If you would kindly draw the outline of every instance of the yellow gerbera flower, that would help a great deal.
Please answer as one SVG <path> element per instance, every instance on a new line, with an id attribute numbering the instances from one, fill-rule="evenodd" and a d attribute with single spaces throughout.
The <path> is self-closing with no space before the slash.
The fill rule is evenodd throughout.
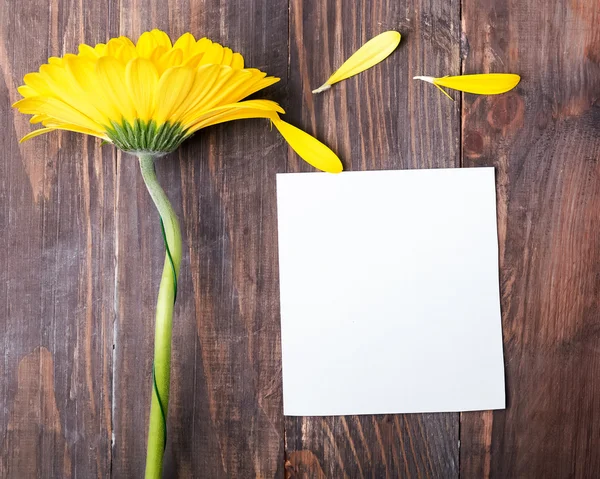
<path id="1" fill-rule="evenodd" d="M 280 119 L 279 114 L 285 112 L 277 103 L 267 100 L 240 100 L 280 80 L 257 69 L 245 68 L 243 56 L 206 38 L 197 40 L 189 33 L 183 34 L 173 45 L 167 33 L 156 29 L 142 34 L 136 45 L 128 37 L 119 37 L 92 47 L 84 44 L 80 45 L 78 54 L 68 54 L 61 58 L 53 57 L 36 72 L 27 74 L 19 91 L 24 98 L 13 105 L 22 113 L 32 114 L 31 123 L 41 123 L 44 127 L 28 134 L 21 141 L 55 130 L 68 130 L 96 136 L 114 144 L 123 151 L 159 156 L 173 151 L 187 138 L 202 128 L 231 120 L 250 118 L 269 118 L 295 151 L 307 162 L 323 171 L 338 172 L 343 169 L 339 158 L 327 147 L 306 133 Z"/>

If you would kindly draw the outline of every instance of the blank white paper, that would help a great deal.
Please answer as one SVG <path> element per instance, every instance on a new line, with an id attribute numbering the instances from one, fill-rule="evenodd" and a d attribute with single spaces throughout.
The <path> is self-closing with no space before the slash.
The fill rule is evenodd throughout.
<path id="1" fill-rule="evenodd" d="M 348 172 L 336 175 L 321 173 L 277 174 L 284 414 L 296 416 L 465 411 L 505 408 L 505 393 L 499 287 L 495 184 L 494 168 Z"/>

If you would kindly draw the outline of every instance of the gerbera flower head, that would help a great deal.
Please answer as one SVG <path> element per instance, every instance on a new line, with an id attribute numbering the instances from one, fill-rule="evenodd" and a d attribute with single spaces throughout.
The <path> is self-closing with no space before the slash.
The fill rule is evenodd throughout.
<path id="1" fill-rule="evenodd" d="M 246 97 L 275 83 L 280 80 L 257 69 L 245 68 L 243 56 L 206 38 L 197 40 L 188 32 L 173 43 L 165 32 L 156 29 L 142 34 L 136 44 L 122 36 L 94 46 L 80 45 L 78 54 L 67 54 L 61 58 L 53 57 L 36 72 L 27 74 L 19 91 L 24 98 L 12 105 L 22 113 L 33 115 L 30 123 L 41 123 L 43 127 L 28 134 L 21 141 L 55 130 L 68 130 L 96 136 L 127 152 L 160 156 L 175 150 L 184 140 L 202 128 L 236 119 L 265 118 L 271 120 L 293 149 L 305 160 L 317 168 L 332 172 L 342 171 L 341 162 L 332 151 L 313 137 L 280 119 L 283 110 L 275 101 L 256 99 L 243 101 Z"/>

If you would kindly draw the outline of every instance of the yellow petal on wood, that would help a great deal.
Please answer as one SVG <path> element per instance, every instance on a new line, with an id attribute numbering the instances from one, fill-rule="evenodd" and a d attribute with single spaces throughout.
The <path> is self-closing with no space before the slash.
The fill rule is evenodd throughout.
<path id="1" fill-rule="evenodd" d="M 46 79 L 38 72 L 34 72 L 24 75 L 24 81 L 26 85 L 36 91 L 38 95 L 52 96 L 53 94 L 50 88 L 47 83 Z"/>
<path id="2" fill-rule="evenodd" d="M 243 69 L 244 67 L 244 61 L 243 56 L 239 53 L 233 53 L 232 61 L 231 63 L 231 67 L 235 69 Z"/>
<path id="3" fill-rule="evenodd" d="M 238 98 L 242 99 L 250 95 L 271 85 L 280 81 L 280 79 L 276 77 L 265 77 L 266 74 L 257 70 L 254 70 L 253 77 L 252 81 L 249 81 L 247 85 L 245 85 L 243 89 L 240 90 Z M 253 71 L 251 68 L 249 71 Z"/>
<path id="4" fill-rule="evenodd" d="M 161 50 L 168 51 L 172 46 L 170 39 L 166 33 L 160 30 L 154 29 L 155 30 L 144 32 L 139 38 L 136 45 L 136 49 L 139 56 L 148 59 L 157 48 L 162 47 Z"/>
<path id="5" fill-rule="evenodd" d="M 484 95 L 492 95 L 505 93 L 513 89 L 520 82 L 520 76 L 515 74 L 497 73 L 489 74 L 478 74 L 454 76 L 449 76 L 438 78 L 423 76 L 417 76 L 413 78 L 422 80 L 433 84 L 439 88 L 443 86 L 449 88 L 469 93 Z M 443 89 L 442 91 L 449 96 Z"/>
<path id="6" fill-rule="evenodd" d="M 108 41 L 106 45 L 105 54 L 107 56 L 112 56 L 116 58 L 120 61 L 124 63 L 137 56 L 136 49 L 135 45 L 128 38 L 124 37 L 117 37 L 119 38 L 114 38 Z"/>
<path id="7" fill-rule="evenodd" d="M 216 43 L 212 43 L 207 49 L 201 61 L 200 60 L 200 65 L 211 64 L 221 64 L 223 59 L 224 53 L 224 48 L 220 44 Z"/>
<path id="8" fill-rule="evenodd" d="M 189 33 L 185 33 L 177 39 L 172 48 L 178 48 L 182 50 L 186 59 L 194 55 L 191 53 L 196 43 L 195 37 L 191 33 L 187 32 Z"/>
<path id="9" fill-rule="evenodd" d="M 376 65 L 389 56 L 396 48 L 400 42 L 401 36 L 399 32 L 395 31 L 388 31 L 378 35 L 367 42 L 358 50 L 320 87 L 312 91 L 312 93 L 319 93 L 328 89 L 334 84 L 348 78 Z"/>
<path id="10" fill-rule="evenodd" d="M 228 74 L 228 79 L 226 83 L 213 92 L 209 101 L 205 103 L 204 108 L 211 109 L 220 105 L 228 104 L 239 100 L 239 91 L 252 77 L 252 73 L 245 70 L 234 70 L 224 65 L 222 68 L 228 68 L 232 72 Z"/>
<path id="11" fill-rule="evenodd" d="M 78 125 L 87 129 L 101 133 L 103 132 L 104 128 L 71 106 L 58 99 L 49 97 L 30 97 L 15 102 L 12 106 L 18 109 L 21 113 L 30 114 L 44 114 L 63 123 Z"/>
<path id="12" fill-rule="evenodd" d="M 44 122 L 44 125 L 50 128 L 70 131 L 80 133 L 97 137 L 109 142 L 111 142 L 108 136 L 104 132 L 100 132 L 92 130 L 76 125 L 60 122 L 53 122 L 50 120 Z"/>
<path id="13" fill-rule="evenodd" d="M 231 64 L 233 56 L 233 51 L 229 48 L 225 47 L 223 50 L 223 57 L 221 63 L 225 65 L 231 66 Z"/>
<path id="14" fill-rule="evenodd" d="M 40 75 L 45 81 L 53 96 L 76 109 L 100 125 L 105 121 L 105 117 L 89 101 L 86 93 L 81 90 L 73 77 L 64 66 L 48 65 L 42 65 L 40 68 Z M 69 57 L 65 56 L 64 63 L 71 61 L 78 58 L 72 55 Z"/>
<path id="15" fill-rule="evenodd" d="M 257 118 L 267 118 L 273 121 L 279 118 L 277 113 L 284 113 L 284 110 L 275 102 L 268 100 L 251 100 L 243 102 L 238 102 L 231 104 L 217 107 L 206 112 L 201 116 L 195 119 L 191 125 L 183 125 L 185 129 L 192 133 L 202 128 L 229 121 L 242 119 Z"/>
<path id="16" fill-rule="evenodd" d="M 80 44 L 78 48 L 79 52 L 78 56 L 85 57 L 92 59 L 96 59 L 99 57 L 99 53 L 95 48 L 90 46 L 86 44 Z"/>
<path id="17" fill-rule="evenodd" d="M 277 119 L 272 122 L 284 138 L 296 153 L 304 160 L 311 165 L 320 170 L 332 173 L 338 173 L 342 171 L 343 167 L 341 161 L 332 150 L 312 136 L 296 127 L 280 119 Z"/>
<path id="18" fill-rule="evenodd" d="M 43 128 L 35 130 L 27 134 L 19 140 L 19 143 L 22 143 L 30 139 L 43 134 L 56 130 L 56 128 Z"/>
<path id="19" fill-rule="evenodd" d="M 36 114 L 31 117 L 30 122 L 32 124 L 40 123 L 51 118 L 46 115 L 42 114 Z"/>
<path id="20" fill-rule="evenodd" d="M 17 88 L 18 92 L 25 98 L 39 95 L 39 93 L 34 89 L 33 88 L 26 85 L 22 85 Z"/>
<path id="21" fill-rule="evenodd" d="M 207 38 L 205 37 L 204 37 L 198 40 L 197 40 L 195 45 L 193 46 L 192 50 L 192 54 L 194 54 L 205 53 L 210 46 L 211 46 L 213 42 Z"/>
<path id="22" fill-rule="evenodd" d="M 122 36 L 118 38 L 121 42 L 121 45 L 117 52 L 116 57 L 118 59 L 125 64 L 129 61 L 137 57 L 137 51 L 136 47 L 130 39 L 126 37 Z"/>
<path id="23" fill-rule="evenodd" d="M 151 33 L 157 45 L 161 45 L 167 47 L 168 49 L 172 48 L 172 43 L 169 36 L 168 37 L 167 33 L 161 30 L 155 28 L 155 29 L 151 30 L 150 34 Z"/>

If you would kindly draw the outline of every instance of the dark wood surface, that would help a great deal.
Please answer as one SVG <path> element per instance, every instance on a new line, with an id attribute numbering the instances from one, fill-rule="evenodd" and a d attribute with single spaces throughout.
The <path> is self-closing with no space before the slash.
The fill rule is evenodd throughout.
<path id="1" fill-rule="evenodd" d="M 208 36 L 243 53 L 247 63 L 282 78 L 262 95 L 280 102 L 288 112 L 285 118 L 319 137 L 340 154 L 347 170 L 475 166 L 492 165 L 497 168 L 501 282 L 508 408 L 500 412 L 284 419 L 282 414 L 275 188 L 275 172 L 310 170 L 263 121 L 241 121 L 207 129 L 158 164 L 158 174 L 182 220 L 184 250 L 173 336 L 173 367 L 165 477 L 424 478 L 587 478 L 600 476 L 600 2 L 596 0 L 501 0 L 305 1 L 113 0 L 107 2 L 8 0 L 0 4 L 0 111 L 3 128 L 0 138 L 0 309 L 0 477 L 141 477 L 144 467 L 153 334 L 153 310 L 164 255 L 158 219 L 140 178 L 136 160 L 90 138 L 68 133 L 51 134 L 20 145 L 16 141 L 30 129 L 27 118 L 10 110 L 23 76 L 52 56 L 74 51 L 80 42 L 96 43 L 121 34 L 134 37 L 156 26 L 176 37 L 185 31 Z M 522 74 L 522 83 L 508 95 L 487 98 L 453 93 L 454 104 L 430 85 L 411 81 L 412 75 L 449 75 L 463 73 L 507 71 Z M 397 51 L 382 64 L 316 97 L 309 93 L 369 37 L 393 28 L 404 35 Z"/>
<path id="2" fill-rule="evenodd" d="M 465 96 L 462 113 L 464 166 L 496 166 L 499 220 L 501 283 L 508 409 L 500 412 L 464 413 L 461 418 L 461 470 L 465 477 L 504 477 L 585 478 L 600 477 L 600 107 L 600 3 L 596 0 L 550 0 L 543 3 L 463 0 L 464 27 L 469 49 L 462 67 L 465 72 L 506 70 L 519 72 L 525 79 L 514 92 L 494 99 Z"/>

